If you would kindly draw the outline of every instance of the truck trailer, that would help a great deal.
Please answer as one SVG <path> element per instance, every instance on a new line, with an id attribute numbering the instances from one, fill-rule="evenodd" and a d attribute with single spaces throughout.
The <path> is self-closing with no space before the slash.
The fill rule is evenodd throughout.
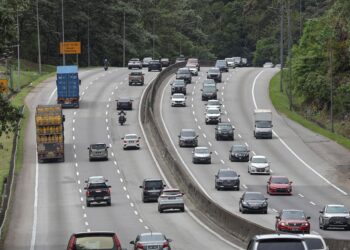
<path id="1" fill-rule="evenodd" d="M 80 81 L 78 75 L 78 67 L 74 65 L 72 66 L 58 66 L 57 69 L 57 79 L 56 83 L 57 87 L 57 104 L 61 104 L 63 108 L 79 108 L 79 87 Z"/>
<path id="2" fill-rule="evenodd" d="M 61 105 L 38 105 L 36 108 L 35 120 L 36 124 L 36 132 L 38 161 L 41 163 L 48 161 L 54 160 L 64 162 L 64 117 Z"/>
<path id="3" fill-rule="evenodd" d="M 255 123 L 254 130 L 254 134 L 255 138 L 265 138 L 272 139 L 272 126 L 273 128 L 272 121 L 272 111 L 268 109 L 255 109 L 254 112 L 254 119 Z"/>

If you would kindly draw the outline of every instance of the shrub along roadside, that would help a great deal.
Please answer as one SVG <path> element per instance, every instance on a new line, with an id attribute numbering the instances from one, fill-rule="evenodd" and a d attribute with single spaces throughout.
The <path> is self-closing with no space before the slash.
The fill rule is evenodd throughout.
<path id="1" fill-rule="evenodd" d="M 289 109 L 289 103 L 288 98 L 286 94 L 280 92 L 280 72 L 271 79 L 269 87 L 269 92 L 270 98 L 274 106 L 278 112 L 282 113 L 292 120 L 311 130 L 328 138 L 335 141 L 339 144 L 343 146 L 348 149 L 350 149 L 350 140 L 345 137 L 327 130 L 308 120 L 301 115 Z"/>

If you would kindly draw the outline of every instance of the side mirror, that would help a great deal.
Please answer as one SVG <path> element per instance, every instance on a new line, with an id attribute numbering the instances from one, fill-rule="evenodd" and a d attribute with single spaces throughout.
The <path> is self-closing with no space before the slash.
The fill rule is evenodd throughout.
<path id="1" fill-rule="evenodd" d="M 311 219 L 311 217 L 309 216 L 307 216 L 307 220 Z"/>
<path id="2" fill-rule="evenodd" d="M 218 176 L 219 175 L 215 175 L 216 179 Z"/>
<path id="3" fill-rule="evenodd" d="M 124 140 L 124 137 L 120 138 L 123 140 Z"/>
<path id="4" fill-rule="evenodd" d="M 280 217 L 281 216 L 276 216 L 276 220 L 277 218 L 279 221 Z"/>
<path id="5" fill-rule="evenodd" d="M 185 193 L 180 193 L 183 195 L 185 195 Z"/>
<path id="6" fill-rule="evenodd" d="M 135 242 L 134 241 L 130 241 L 129 245 L 130 244 L 135 245 Z"/>
<path id="7" fill-rule="evenodd" d="M 113 186 L 109 185 L 106 187 L 110 188 Z"/>
<path id="8" fill-rule="evenodd" d="M 87 179 L 85 182 L 86 183 L 88 183 Z"/>
<path id="9" fill-rule="evenodd" d="M 199 89 L 202 91 L 203 91 L 203 89 Z"/>
<path id="10" fill-rule="evenodd" d="M 265 198 L 265 200 L 268 200 L 268 198 Z"/>
<path id="11" fill-rule="evenodd" d="M 178 135 L 178 139 L 179 138 L 182 136 Z"/>
<path id="12" fill-rule="evenodd" d="M 212 154 L 212 152 L 209 153 Z"/>
<path id="13" fill-rule="evenodd" d="M 163 187 L 166 187 L 166 184 L 164 184 Z"/>
<path id="14" fill-rule="evenodd" d="M 84 190 L 87 190 L 87 187 L 84 187 Z"/>
<path id="15" fill-rule="evenodd" d="M 110 146 L 105 147 L 108 149 L 109 147 Z"/>
<path id="16" fill-rule="evenodd" d="M 240 177 L 240 175 L 236 175 L 239 177 Z"/>
<path id="17" fill-rule="evenodd" d="M 196 135 L 196 138 L 200 137 L 198 136 L 200 135 Z"/>
<path id="18" fill-rule="evenodd" d="M 90 150 L 90 147 L 87 147 L 88 150 Z"/>
<path id="19" fill-rule="evenodd" d="M 319 213 L 323 214 L 323 211 L 319 211 Z"/>
<path id="20" fill-rule="evenodd" d="M 288 182 L 291 184 L 294 182 L 292 181 Z"/>
<path id="21" fill-rule="evenodd" d="M 142 184 L 141 186 L 140 184 L 139 188 L 143 188 Z"/>
<path id="22" fill-rule="evenodd" d="M 141 139 L 141 137 L 138 137 L 138 139 Z"/>
<path id="23" fill-rule="evenodd" d="M 273 127 L 273 125 L 270 126 Z"/>

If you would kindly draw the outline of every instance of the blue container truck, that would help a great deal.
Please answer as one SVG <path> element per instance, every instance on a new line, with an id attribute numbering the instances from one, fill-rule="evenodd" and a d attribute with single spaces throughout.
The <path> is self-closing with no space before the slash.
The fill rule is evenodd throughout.
<path id="1" fill-rule="evenodd" d="M 57 104 L 61 104 L 63 108 L 79 108 L 79 87 L 80 81 L 78 75 L 78 67 L 73 65 L 74 66 L 57 66 L 57 79 L 56 83 L 57 87 Z"/>

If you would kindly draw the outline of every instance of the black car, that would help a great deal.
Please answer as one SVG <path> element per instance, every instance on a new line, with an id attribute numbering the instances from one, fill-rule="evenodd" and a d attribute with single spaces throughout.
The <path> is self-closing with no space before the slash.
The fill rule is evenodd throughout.
<path id="1" fill-rule="evenodd" d="M 250 152 L 247 146 L 245 145 L 233 145 L 230 150 L 229 159 L 231 161 L 241 161 L 248 162 L 249 160 L 249 152 Z"/>
<path id="2" fill-rule="evenodd" d="M 227 140 L 234 140 L 234 126 L 231 124 L 227 122 L 221 122 L 223 123 L 218 123 L 215 128 L 215 139 L 218 140 L 226 139 Z"/>
<path id="3" fill-rule="evenodd" d="M 186 95 L 186 84 L 183 79 L 178 79 L 174 80 L 171 84 L 171 95 L 173 95 L 175 93 L 184 93 L 182 94 Z"/>
<path id="4" fill-rule="evenodd" d="M 215 66 L 215 67 L 220 69 L 221 72 L 228 72 L 229 70 L 226 60 L 217 60 Z"/>
<path id="5" fill-rule="evenodd" d="M 207 85 L 205 86 L 201 89 L 202 93 L 202 101 L 204 101 L 212 99 L 217 99 L 217 93 L 218 89 L 215 87 L 217 86 Z"/>
<path id="6" fill-rule="evenodd" d="M 219 68 L 210 68 L 207 73 L 207 77 L 208 79 L 212 79 L 216 82 L 217 82 L 221 83 L 222 81 L 222 74 Z"/>
<path id="7" fill-rule="evenodd" d="M 162 71 L 162 66 L 160 61 L 158 60 L 153 60 L 149 62 L 148 67 L 148 71 L 154 71 L 152 70 Z"/>
<path id="8" fill-rule="evenodd" d="M 162 67 L 168 67 L 170 64 L 170 60 L 167 58 L 161 58 L 160 60 Z"/>
<path id="9" fill-rule="evenodd" d="M 198 136 L 195 131 L 194 129 L 183 129 L 180 131 L 180 135 L 178 135 L 179 141 L 179 146 L 181 147 L 188 146 L 193 147 L 197 147 L 198 145 Z"/>
<path id="10" fill-rule="evenodd" d="M 227 168 L 229 169 L 219 169 L 217 174 L 215 176 L 215 188 L 218 190 L 225 189 L 229 189 L 240 190 L 240 175 L 238 175 L 234 170 Z"/>
<path id="11" fill-rule="evenodd" d="M 118 100 L 116 100 L 117 104 L 117 110 L 132 110 L 132 106 L 133 100 L 129 98 L 121 98 Z"/>
<path id="12" fill-rule="evenodd" d="M 106 203 L 109 207 L 111 204 L 111 194 L 110 190 L 111 186 L 107 184 L 108 179 L 106 179 L 102 176 L 91 176 L 87 181 L 85 181 L 86 185 L 87 186 L 83 188 L 86 190 L 86 206 L 89 207 L 91 206 L 91 203 Z"/>
<path id="13" fill-rule="evenodd" d="M 157 201 L 159 196 L 160 196 L 161 191 L 163 190 L 166 185 L 162 182 L 164 181 L 160 179 L 147 178 L 149 179 L 144 179 L 142 185 L 138 186 L 142 189 L 142 200 L 143 202 L 152 201 Z"/>
<path id="14" fill-rule="evenodd" d="M 250 212 L 258 212 L 262 213 L 267 214 L 268 206 L 267 200 L 261 192 L 250 192 L 246 192 L 245 191 L 239 201 L 239 211 L 243 213 Z"/>
<path id="15" fill-rule="evenodd" d="M 178 69 L 178 70 L 176 74 L 176 79 L 182 79 L 184 80 L 186 84 L 190 84 L 192 80 L 192 76 L 191 71 L 187 68 L 182 68 Z"/>

